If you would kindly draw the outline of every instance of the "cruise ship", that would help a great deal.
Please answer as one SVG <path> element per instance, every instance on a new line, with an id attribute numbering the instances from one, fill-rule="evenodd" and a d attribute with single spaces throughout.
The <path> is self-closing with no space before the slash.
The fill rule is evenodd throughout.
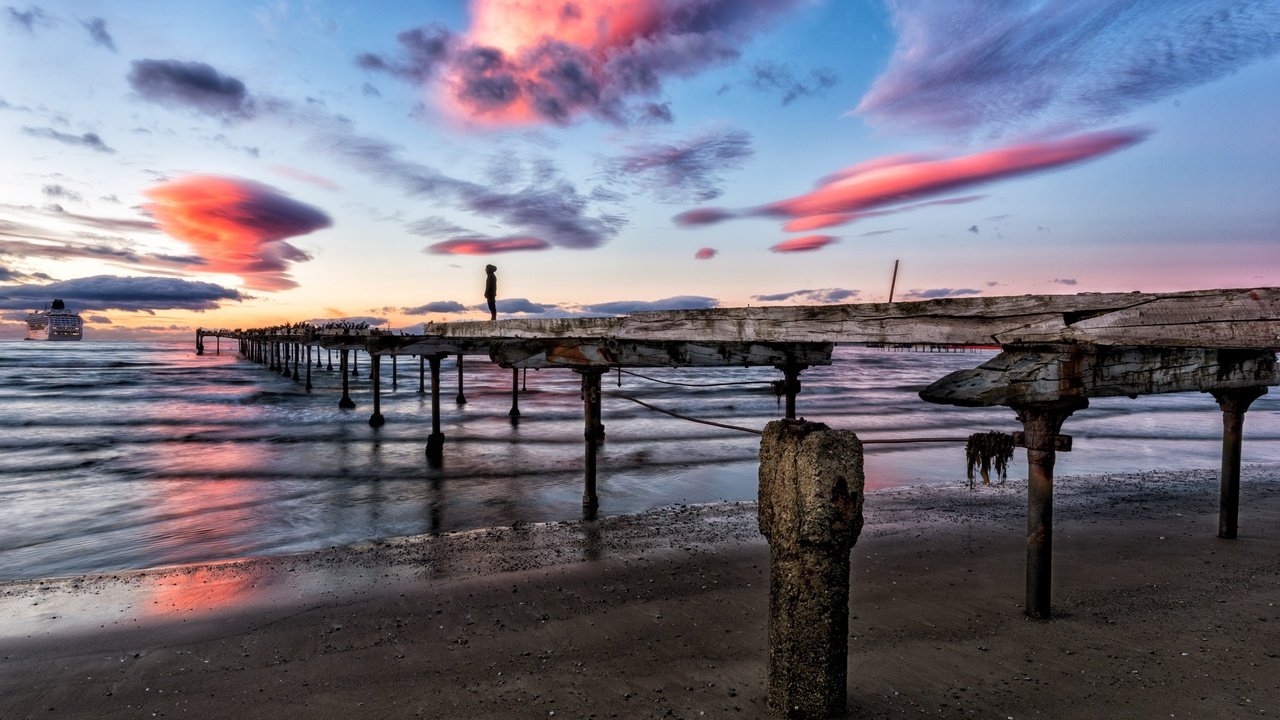
<path id="1" fill-rule="evenodd" d="M 27 317 L 28 330 L 26 340 L 79 341 L 83 336 L 83 321 L 78 314 L 67 309 L 62 299 L 55 299 L 47 309 L 31 312 Z"/>

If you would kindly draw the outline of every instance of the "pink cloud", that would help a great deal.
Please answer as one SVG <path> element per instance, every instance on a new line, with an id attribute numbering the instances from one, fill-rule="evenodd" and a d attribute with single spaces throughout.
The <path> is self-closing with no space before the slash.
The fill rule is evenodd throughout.
<path id="1" fill-rule="evenodd" d="M 716 256 L 718 250 L 711 248 L 700 248 L 695 254 L 695 259 L 703 260 L 710 259 Z"/>
<path id="2" fill-rule="evenodd" d="M 660 96 L 664 77 L 685 76 L 737 58 L 746 39 L 775 16 L 803 0 L 593 0 L 584 3 L 561 0 L 471 0 L 471 27 L 458 35 L 439 25 L 400 33 L 405 52 L 403 61 L 369 53 L 358 58 L 365 69 L 387 72 L 412 81 L 433 83 L 445 108 L 457 117 L 488 124 L 567 123 L 585 112 L 621 124 L 631 120 L 670 121 L 670 110 L 661 102 L 634 103 L 638 99 Z"/>
<path id="3" fill-rule="evenodd" d="M 431 254 L 472 255 L 484 255 L 510 252 L 543 250 L 551 248 L 551 244 L 537 237 L 516 236 L 511 237 L 492 239 L 480 238 L 463 238 L 444 241 L 430 245 L 427 249 Z"/>
<path id="4" fill-rule="evenodd" d="M 786 230 L 803 231 L 833 226 L 861 218 L 909 210 L 933 204 L 948 204 L 972 201 L 976 196 L 921 201 L 927 198 L 995 181 L 1064 167 L 1121 150 L 1144 140 L 1149 133 L 1139 130 L 1118 130 L 1084 134 L 1044 141 L 1023 143 L 948 159 L 938 159 L 916 155 L 897 155 L 862 163 L 825 177 L 812 192 L 748 209 L 699 208 L 679 214 L 673 220 L 678 224 L 690 226 L 716 223 L 733 217 L 766 216 L 787 218 Z"/>
<path id="5" fill-rule="evenodd" d="M 837 242 L 838 238 L 834 236 L 816 234 L 791 238 L 773 245 L 770 249 L 774 252 L 784 253 L 814 251 L 819 250 L 830 244 Z"/>
<path id="6" fill-rule="evenodd" d="M 164 232 L 191 245 L 204 261 L 201 271 L 239 275 L 250 289 L 281 290 L 298 286 L 286 272 L 292 263 L 309 260 L 311 255 L 284 241 L 331 225 L 331 219 L 320 210 L 291 199 L 272 187 L 243 179 L 209 176 L 189 176 L 153 187 L 144 193 L 152 201 L 143 206 Z"/>

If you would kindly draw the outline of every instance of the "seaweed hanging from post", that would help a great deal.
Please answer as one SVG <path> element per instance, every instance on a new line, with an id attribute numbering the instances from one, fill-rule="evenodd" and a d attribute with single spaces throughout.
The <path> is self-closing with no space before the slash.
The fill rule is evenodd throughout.
<path id="1" fill-rule="evenodd" d="M 966 441 L 967 476 L 971 490 L 975 488 L 974 479 L 974 471 L 976 467 L 983 478 L 983 485 L 989 485 L 991 471 L 993 467 L 998 474 L 1002 483 L 1006 480 L 1008 462 L 1012 459 L 1014 447 L 1012 434 L 992 431 L 971 434 Z"/>

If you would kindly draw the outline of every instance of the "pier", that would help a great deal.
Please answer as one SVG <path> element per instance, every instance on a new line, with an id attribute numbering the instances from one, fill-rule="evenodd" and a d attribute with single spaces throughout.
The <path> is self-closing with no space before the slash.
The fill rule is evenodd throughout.
<path id="1" fill-rule="evenodd" d="M 1243 421 L 1251 403 L 1280 381 L 1275 355 L 1280 345 L 1280 287 L 1182 292 L 985 297 L 877 304 L 735 308 L 640 313 L 622 317 L 533 319 L 425 324 L 421 334 L 390 333 L 369 328 L 297 326 L 247 330 L 198 330 L 195 340 L 198 354 L 208 337 L 238 340 L 241 354 L 301 381 L 298 360 L 305 355 L 309 379 L 311 350 L 338 351 L 343 369 L 349 354 L 365 353 L 369 359 L 374 408 L 368 422 L 376 427 L 384 422 L 379 405 L 380 365 L 386 357 L 415 356 L 419 359 L 419 390 L 426 393 L 425 374 L 429 364 L 432 418 L 426 449 L 427 462 L 439 462 L 445 447 L 440 415 L 440 359 L 453 354 L 459 358 L 458 400 L 463 403 L 461 358 L 480 355 L 513 373 L 513 416 L 518 415 L 517 393 L 520 370 L 556 368 L 581 375 L 584 427 L 584 510 L 590 518 L 597 504 L 598 444 L 603 435 L 600 378 L 608 370 L 662 367 L 776 367 L 780 376 L 774 387 L 785 399 L 785 419 L 797 419 L 804 369 L 830 363 L 835 344 L 943 348 L 998 345 L 1001 353 L 981 365 L 938 379 L 919 393 L 924 401 L 961 406 L 1008 406 L 1024 428 L 1012 440 L 1028 454 L 1025 614 L 1036 619 L 1052 616 L 1053 480 L 1057 453 L 1071 450 L 1071 438 L 1062 431 L 1071 415 L 1088 411 L 1089 398 L 1197 391 L 1219 406 L 1224 417 L 1218 537 L 1234 539 L 1238 529 Z M 352 407 L 344 371 L 342 407 Z M 762 496 L 760 513 L 774 512 Z"/>

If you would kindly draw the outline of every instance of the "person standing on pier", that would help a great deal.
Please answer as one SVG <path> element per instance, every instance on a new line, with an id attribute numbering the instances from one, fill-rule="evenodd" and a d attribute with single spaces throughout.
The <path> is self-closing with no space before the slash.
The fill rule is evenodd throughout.
<path id="1" fill-rule="evenodd" d="M 487 275 L 485 289 L 485 296 L 489 310 L 491 314 L 491 321 L 496 319 L 496 288 L 497 290 L 496 265 L 488 264 L 485 269 Z"/>

